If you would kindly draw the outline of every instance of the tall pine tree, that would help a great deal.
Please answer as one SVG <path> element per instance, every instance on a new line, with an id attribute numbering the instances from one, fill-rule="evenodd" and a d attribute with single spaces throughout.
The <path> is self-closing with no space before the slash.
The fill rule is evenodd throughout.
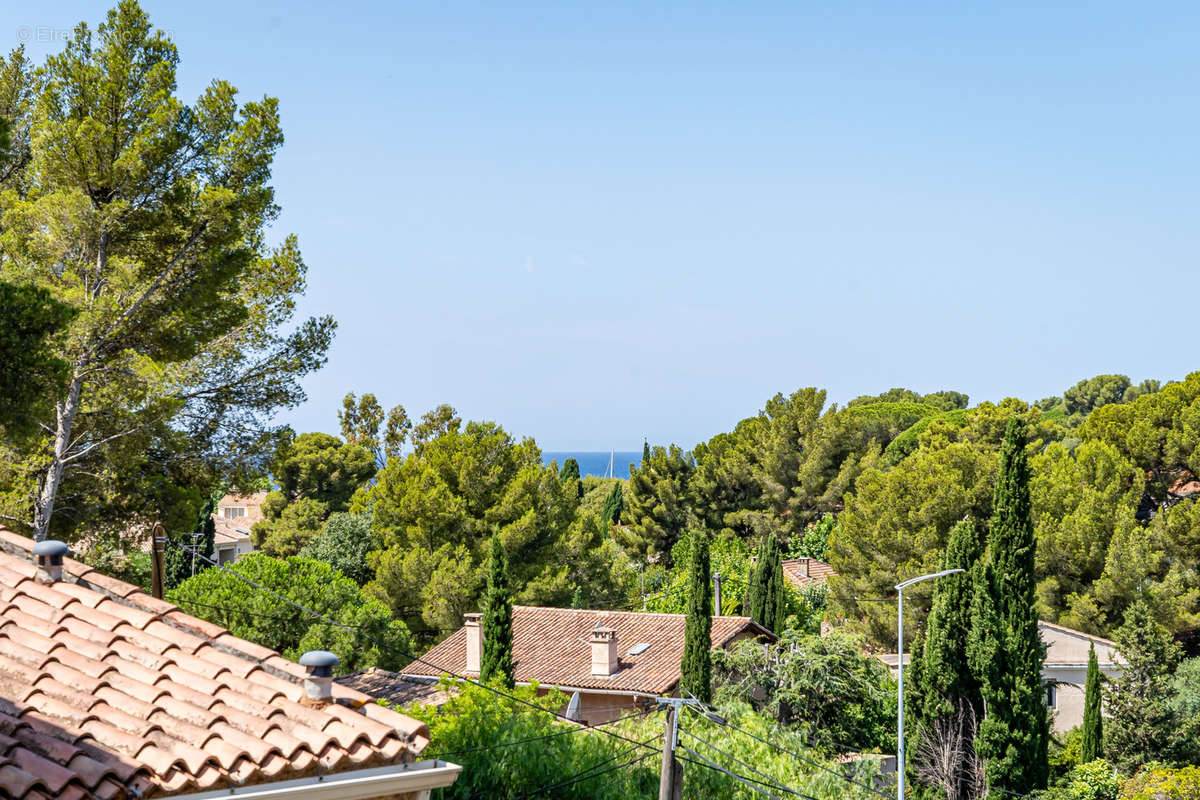
<path id="1" fill-rule="evenodd" d="M 980 685 L 985 711 L 976 742 L 976 753 L 985 760 L 989 799 L 994 800 L 1045 788 L 1048 775 L 1047 751 L 1049 735 L 1042 677 L 1045 649 L 1039 635 L 1035 601 L 1035 545 L 1029 486 L 1030 472 L 1026 450 L 1026 434 L 1023 421 L 1010 418 L 1001 447 L 986 558 L 974 594 L 969 651 L 970 664 Z"/>
<path id="2" fill-rule="evenodd" d="M 1102 700 L 1099 667 L 1093 643 L 1089 650 L 1089 657 L 1085 685 L 1085 699 L 1081 741 L 1080 762 L 1085 764 L 1103 757 L 1103 738 L 1101 708 Z"/>
<path id="3" fill-rule="evenodd" d="M 912 650 L 914 691 L 912 697 L 913 734 L 908 740 L 910 763 L 923 776 L 934 776 L 949 800 L 972 797 L 975 786 L 973 770 L 974 752 L 973 742 L 960 739 L 973 736 L 972 723 L 976 725 L 983 712 L 979 684 L 969 667 L 968 654 L 970 611 L 982 548 L 979 532 L 970 520 L 962 520 L 951 529 L 943 557 L 942 568 L 967 570 L 939 579 L 934 586 L 931 608 L 924 633 Z M 951 760 L 938 758 L 935 754 L 951 751 L 962 753 L 953 771 L 943 768 Z"/>
<path id="4" fill-rule="evenodd" d="M 747 590 L 747 606 L 750 617 L 764 627 L 773 632 L 779 632 L 783 622 L 784 589 L 783 584 L 782 557 L 776 533 L 771 532 L 764 539 L 760 545 Z"/>
<path id="5" fill-rule="evenodd" d="M 689 692 L 704 703 L 712 701 L 711 675 L 711 645 L 712 597 L 709 590 L 710 578 L 709 546 L 707 533 L 697 529 L 691 535 L 689 558 L 689 592 L 686 605 L 685 646 L 681 664 L 681 688 Z"/>
<path id="6" fill-rule="evenodd" d="M 480 667 L 480 681 L 493 680 L 509 688 L 514 685 L 512 651 L 512 609 L 506 557 L 498 532 L 494 532 L 491 541 L 490 568 L 484 603 L 482 626 L 483 643 Z"/>

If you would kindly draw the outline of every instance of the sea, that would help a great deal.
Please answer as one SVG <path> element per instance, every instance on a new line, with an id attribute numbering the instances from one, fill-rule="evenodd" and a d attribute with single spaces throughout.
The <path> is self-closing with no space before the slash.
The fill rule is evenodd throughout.
<path id="1" fill-rule="evenodd" d="M 575 458 L 579 465 L 581 476 L 589 476 L 604 477 L 608 475 L 610 451 L 582 452 L 558 451 L 560 452 L 543 452 L 543 462 L 548 465 L 552 462 L 556 462 L 560 468 L 567 458 Z M 612 454 L 612 477 L 629 479 L 629 466 L 641 461 L 642 451 L 617 451 Z"/>

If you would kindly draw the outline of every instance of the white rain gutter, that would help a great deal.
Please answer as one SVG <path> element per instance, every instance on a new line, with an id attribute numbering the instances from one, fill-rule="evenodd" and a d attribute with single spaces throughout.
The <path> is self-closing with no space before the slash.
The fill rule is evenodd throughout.
<path id="1" fill-rule="evenodd" d="M 175 796 L 175 800 L 219 800 L 224 797 L 239 800 L 363 800 L 385 796 L 424 792 L 452 785 L 463 768 L 459 765 L 439 760 L 425 760 L 415 763 L 380 767 L 272 783 L 233 787 Z"/>

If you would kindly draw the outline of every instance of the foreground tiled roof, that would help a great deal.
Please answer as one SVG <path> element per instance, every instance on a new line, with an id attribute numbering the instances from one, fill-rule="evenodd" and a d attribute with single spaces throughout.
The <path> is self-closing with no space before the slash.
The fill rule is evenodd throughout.
<path id="1" fill-rule="evenodd" d="M 29 551 L 33 542 L 0 528 L 0 797 L 23 800 L 154 797 L 291 779 L 409 761 L 429 743 L 426 725 L 374 703 L 369 696 L 334 683 L 332 704 L 316 707 L 303 703 L 303 668 L 266 649 L 75 561 L 65 558 L 64 580 L 48 586 L 37 582 Z"/>
<path id="2" fill-rule="evenodd" d="M 659 695 L 672 690 L 679 681 L 684 642 L 685 615 L 677 614 L 587 610 L 514 606 L 512 627 L 513 637 L 514 678 L 519 684 L 534 681 L 544 685 L 624 691 Z M 410 675 L 436 676 L 445 671 L 460 675 L 466 670 L 466 627 L 460 629 L 400 672 Z M 599 624 L 616 631 L 621 668 L 612 676 L 598 677 L 591 674 L 590 631 Z M 775 637 L 748 617 L 719 616 L 712 619 L 711 639 L 713 648 L 725 646 L 741 635 Z M 629 652 L 639 644 L 650 644 L 648 648 L 636 655 Z"/>
<path id="3" fill-rule="evenodd" d="M 812 558 L 783 559 L 782 564 L 784 574 L 789 583 L 798 588 L 813 583 L 823 581 L 837 573 L 828 563 Z"/>
<path id="4" fill-rule="evenodd" d="M 377 699 L 382 699 L 393 705 L 403 706 L 412 703 L 419 703 L 427 705 L 440 705 L 451 697 L 451 693 L 443 690 L 438 679 L 412 677 L 376 667 L 372 667 L 337 677 L 336 682 Z"/>

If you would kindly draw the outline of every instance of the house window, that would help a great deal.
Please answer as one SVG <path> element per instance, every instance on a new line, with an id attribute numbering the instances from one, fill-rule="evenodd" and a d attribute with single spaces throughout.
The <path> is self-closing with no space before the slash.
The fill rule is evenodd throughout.
<path id="1" fill-rule="evenodd" d="M 1045 702 L 1047 707 L 1051 709 L 1057 709 L 1057 689 L 1055 685 L 1050 684 L 1045 687 Z"/>
<path id="2" fill-rule="evenodd" d="M 246 514 L 246 507 L 224 507 L 224 515 L 225 519 L 234 519 L 244 517 Z"/>

